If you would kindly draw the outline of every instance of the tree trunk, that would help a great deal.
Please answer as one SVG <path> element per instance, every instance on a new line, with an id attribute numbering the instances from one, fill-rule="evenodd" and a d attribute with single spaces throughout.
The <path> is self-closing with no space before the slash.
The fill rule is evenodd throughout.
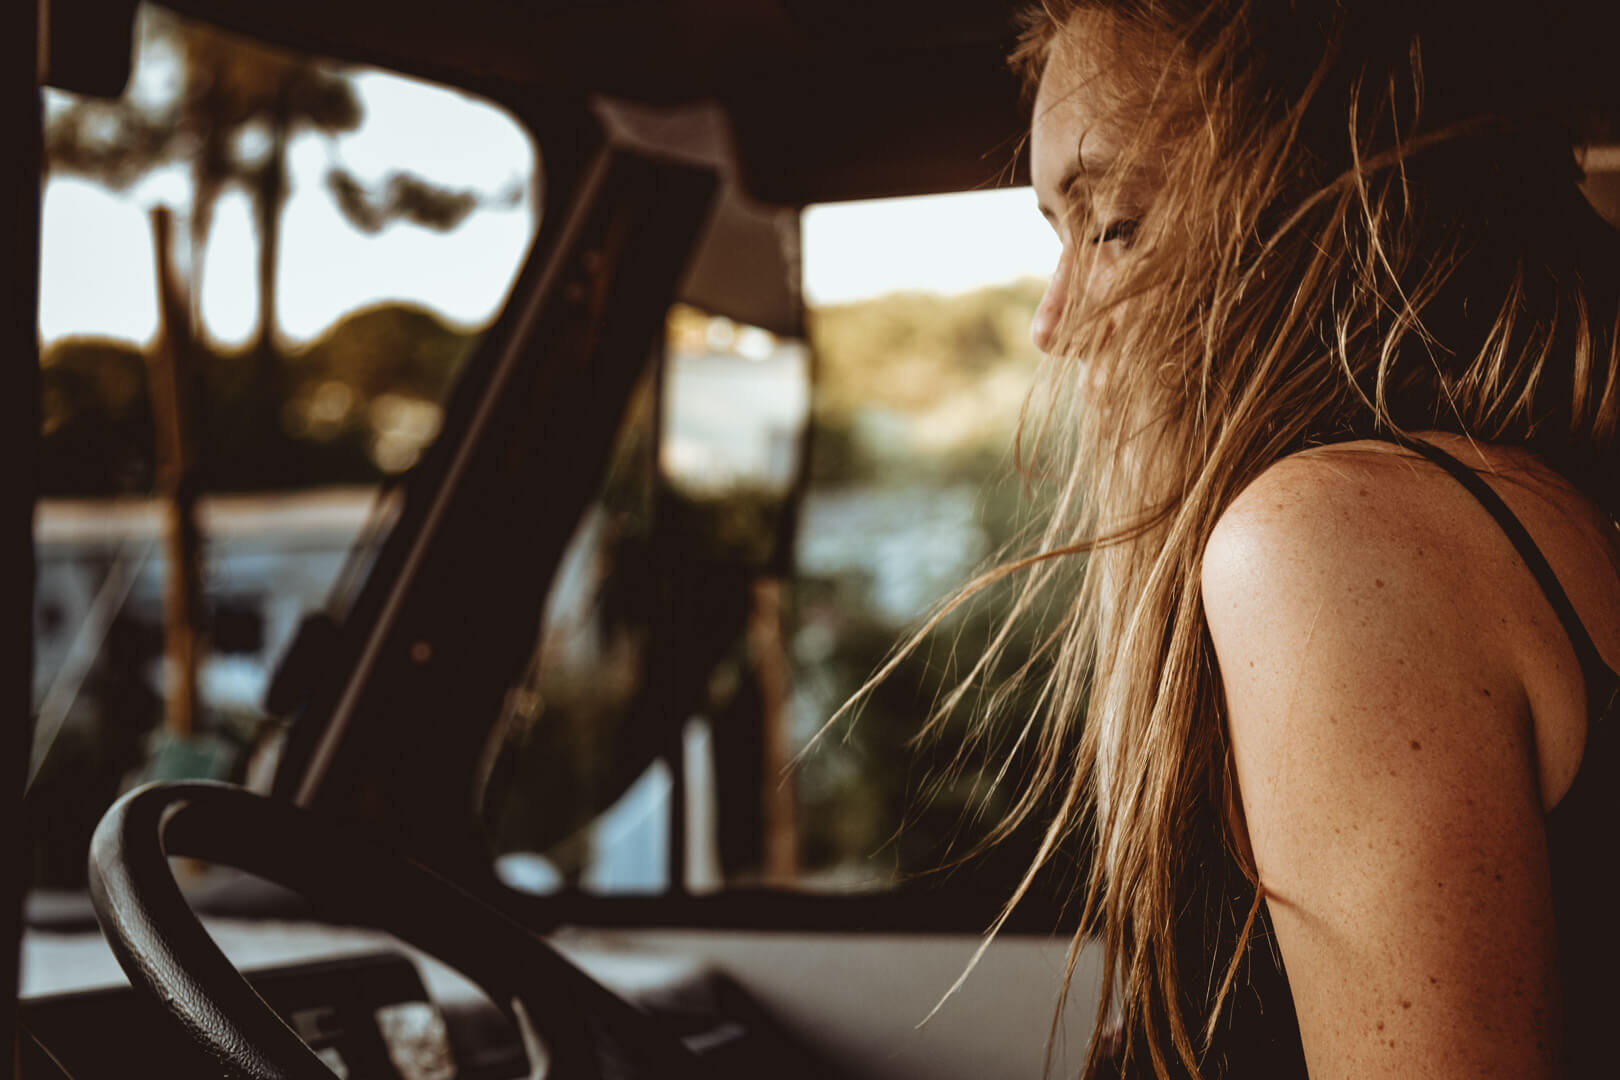
<path id="1" fill-rule="evenodd" d="M 261 407 L 277 409 L 281 390 L 281 362 L 276 340 L 276 314 L 278 306 L 277 268 L 279 264 L 281 215 L 287 191 L 286 160 L 290 132 L 293 88 L 304 73 L 295 65 L 281 74 L 272 97 L 269 116 L 270 148 L 264 165 L 258 175 L 254 201 L 259 244 L 258 299 L 259 324 L 253 353 L 254 371 L 254 391 Z"/>
<path id="2" fill-rule="evenodd" d="M 753 582 L 747 636 L 747 646 L 753 672 L 758 681 L 763 731 L 763 784 L 760 807 L 764 823 L 764 878 L 768 883 L 784 885 L 796 882 L 799 870 L 795 786 L 788 768 L 792 757 L 790 725 L 791 668 L 783 635 L 783 582 L 778 578 L 762 577 Z"/>
<path id="3" fill-rule="evenodd" d="M 167 667 L 166 726 L 172 735 L 183 737 L 193 734 L 197 727 L 198 705 L 197 676 L 201 655 L 201 540 L 197 520 L 198 483 L 194 449 L 195 403 L 192 363 L 194 341 L 188 300 L 172 259 L 172 216 L 161 207 L 152 214 L 161 318 L 158 338 L 149 356 L 150 397 L 157 441 L 158 485 L 165 509 L 165 647 Z"/>

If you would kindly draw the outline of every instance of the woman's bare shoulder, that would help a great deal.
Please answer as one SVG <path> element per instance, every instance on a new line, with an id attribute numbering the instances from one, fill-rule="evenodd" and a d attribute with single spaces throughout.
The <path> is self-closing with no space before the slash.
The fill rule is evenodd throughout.
<path id="1" fill-rule="evenodd" d="M 1518 653 L 1523 636 L 1512 622 L 1526 595 L 1490 522 L 1453 479 L 1414 456 L 1379 445 L 1350 445 L 1280 460 L 1238 496 L 1219 521 L 1204 556 L 1204 602 L 1225 698 L 1227 727 L 1247 831 L 1289 977 L 1312 1076 L 1397 1075 L 1414 1060 L 1448 1063 L 1436 1076 L 1551 1076 L 1557 976 L 1533 729 Z"/>
<path id="2" fill-rule="evenodd" d="M 1435 678 L 1434 657 L 1496 672 L 1530 718 L 1544 809 L 1556 805 L 1573 780 L 1584 752 L 1588 709 L 1585 680 L 1569 633 L 1542 587 L 1491 513 L 1455 478 L 1415 453 L 1385 443 L 1354 443 L 1296 454 L 1272 465 L 1233 501 L 1219 521 L 1203 558 L 1204 609 L 1219 653 L 1254 647 L 1262 630 L 1309 618 L 1326 629 L 1344 617 L 1373 639 L 1408 642 L 1421 653 L 1428 677 Z M 1604 658 L 1614 667 L 1620 657 L 1620 534 L 1596 505 L 1523 448 L 1475 444 L 1456 436 L 1432 434 L 1425 438 L 1478 472 L 1524 526 Z"/>
<path id="3" fill-rule="evenodd" d="M 1460 731 L 1470 738 L 1517 742 L 1528 713 L 1523 609 L 1530 603 L 1523 570 L 1466 490 L 1423 459 L 1381 444 L 1352 444 L 1287 457 L 1266 470 L 1236 498 L 1217 523 L 1204 555 L 1202 589 L 1205 613 L 1226 696 L 1232 737 L 1240 746 L 1316 734 L 1311 728 L 1354 722 L 1358 752 L 1375 745 L 1405 746 L 1434 716 L 1464 708 Z"/>
<path id="4" fill-rule="evenodd" d="M 1234 499 L 1218 521 L 1204 556 L 1205 589 L 1235 580 L 1252 587 L 1256 572 L 1276 573 L 1291 564 L 1336 575 L 1389 568 L 1416 572 L 1421 581 L 1445 589 L 1454 601 L 1470 596 L 1489 606 L 1494 600 L 1532 609 L 1540 607 L 1541 591 L 1491 514 L 1452 476 L 1417 453 L 1388 442 L 1366 440 L 1310 449 L 1274 462 Z M 1423 437 L 1481 474 L 1520 519 L 1572 593 L 1600 591 L 1620 567 L 1610 544 L 1612 528 L 1593 504 L 1523 447 L 1483 445 L 1455 436 L 1430 432 Z M 1603 611 L 1593 610 L 1593 621 L 1601 624 Z"/>
<path id="5" fill-rule="evenodd" d="M 1470 497 L 1455 481 L 1416 455 L 1385 442 L 1346 443 L 1298 453 L 1272 464 L 1235 498 L 1219 518 L 1203 557 L 1205 605 L 1218 612 L 1262 605 L 1270 610 L 1279 603 L 1378 600 L 1395 618 L 1407 605 L 1390 601 L 1450 595 L 1477 575 L 1479 542 L 1489 540 L 1466 511 Z"/>

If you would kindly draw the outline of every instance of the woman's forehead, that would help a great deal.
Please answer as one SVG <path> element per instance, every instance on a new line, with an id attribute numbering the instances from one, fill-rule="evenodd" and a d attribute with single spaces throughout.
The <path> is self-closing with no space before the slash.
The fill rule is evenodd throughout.
<path id="1" fill-rule="evenodd" d="M 1037 84 L 1031 135 L 1031 175 L 1044 207 L 1053 211 L 1064 196 L 1064 183 L 1073 172 L 1095 184 L 1111 172 L 1127 143 L 1140 131 L 1154 98 L 1163 87 L 1173 55 L 1163 36 L 1141 27 L 1138 33 L 1124 26 L 1117 16 L 1100 10 L 1086 9 L 1078 12 L 1052 40 L 1042 74 Z"/>
<path id="2" fill-rule="evenodd" d="M 1056 194 L 1065 184 L 1066 178 L 1078 168 L 1082 175 L 1105 171 L 1119 140 L 1120 123 L 1108 105 L 1110 98 L 1097 78 L 1086 78 L 1054 56 L 1039 84 L 1032 120 L 1031 141 L 1031 174 L 1037 190 Z"/>

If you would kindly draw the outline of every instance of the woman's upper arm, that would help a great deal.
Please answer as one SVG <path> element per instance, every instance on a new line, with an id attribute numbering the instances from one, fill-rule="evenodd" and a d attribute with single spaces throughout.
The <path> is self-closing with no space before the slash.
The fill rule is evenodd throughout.
<path id="1" fill-rule="evenodd" d="M 1290 983 L 1312 1080 L 1342 1077 L 1555 1077 L 1560 1014 L 1554 921 L 1528 706 L 1486 584 L 1475 581 L 1438 532 L 1355 476 L 1307 462 L 1286 461 L 1260 478 L 1223 517 L 1204 557 L 1203 600 L 1225 690 L 1232 747 L 1247 828 Z"/>

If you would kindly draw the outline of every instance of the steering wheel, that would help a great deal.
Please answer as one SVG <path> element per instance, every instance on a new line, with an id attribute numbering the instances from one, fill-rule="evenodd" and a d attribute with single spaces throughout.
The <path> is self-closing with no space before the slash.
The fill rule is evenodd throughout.
<path id="1" fill-rule="evenodd" d="M 252 988 L 213 942 L 183 897 L 168 864 L 168 856 L 190 856 L 246 871 L 300 892 L 322 912 L 353 923 L 379 928 L 449 964 L 473 980 L 523 1033 L 534 1076 L 608 1080 L 624 1077 L 694 1078 L 707 1073 L 694 1053 L 642 1011 L 596 982 L 523 925 L 420 864 L 389 853 L 302 808 L 227 784 L 199 782 L 153 783 L 128 792 L 107 810 L 93 836 L 89 865 L 91 898 L 102 930 L 133 985 L 155 998 L 226 1077 L 236 1080 L 331 1080 L 334 1074 Z"/>

